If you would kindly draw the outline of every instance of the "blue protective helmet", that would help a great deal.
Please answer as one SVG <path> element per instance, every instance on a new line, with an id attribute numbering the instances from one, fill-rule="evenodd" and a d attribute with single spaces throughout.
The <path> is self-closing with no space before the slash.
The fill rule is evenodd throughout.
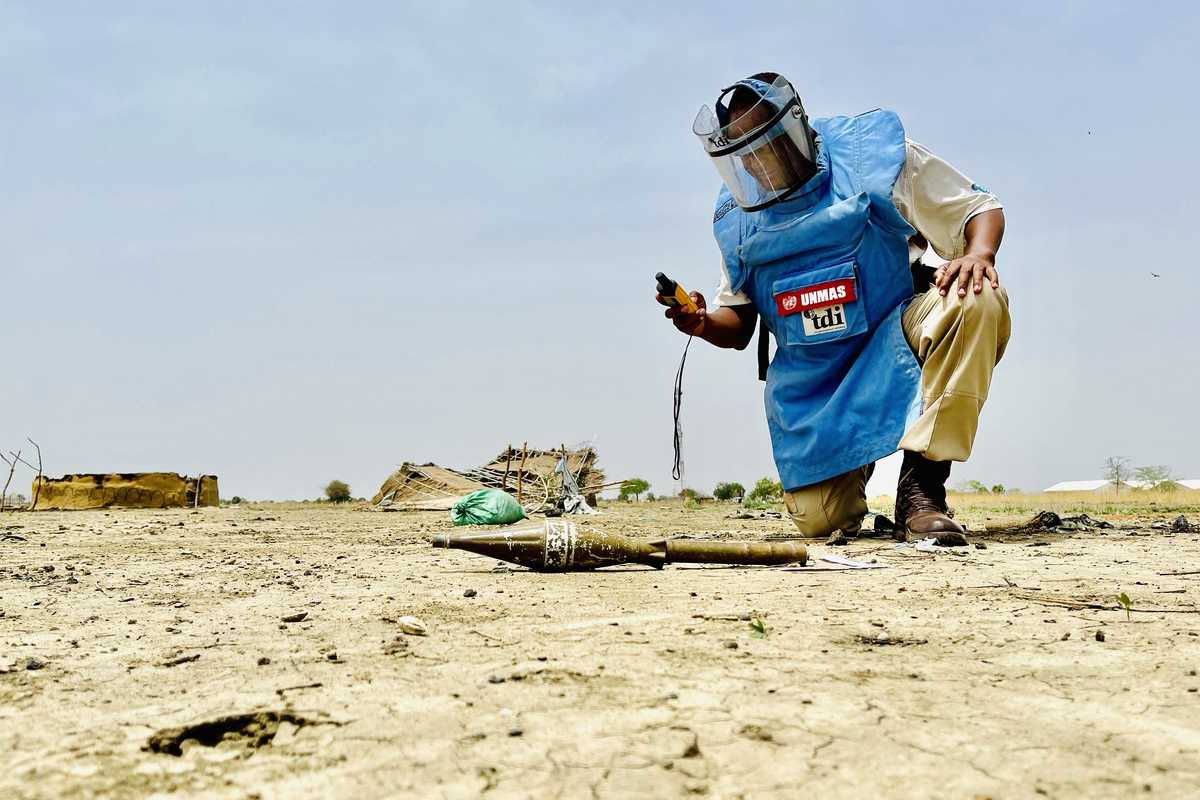
<path id="1" fill-rule="evenodd" d="M 693 125 L 693 132 L 699 139 L 735 200 L 745 211 L 758 211 L 785 200 L 811 178 L 816 169 L 815 143 L 801 100 L 788 80 L 774 73 L 761 73 L 724 88 L 717 99 L 715 112 L 707 106 L 702 107 Z"/>

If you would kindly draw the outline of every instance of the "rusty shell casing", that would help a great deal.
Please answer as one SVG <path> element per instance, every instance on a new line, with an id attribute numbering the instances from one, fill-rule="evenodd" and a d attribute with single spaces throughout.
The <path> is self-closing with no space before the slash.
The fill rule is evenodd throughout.
<path id="1" fill-rule="evenodd" d="M 549 519 L 544 522 L 513 526 L 491 532 L 436 535 L 432 546 L 466 550 L 542 571 L 586 570 L 632 562 L 662 564 L 664 556 L 653 553 L 647 543 L 627 537 L 580 527 L 569 521 Z"/>
<path id="2" fill-rule="evenodd" d="M 788 541 L 769 542 L 713 541 L 670 539 L 651 542 L 651 548 L 665 548 L 665 560 L 669 563 L 702 563 L 770 565 L 807 562 L 807 552 L 803 543 Z"/>
<path id="3" fill-rule="evenodd" d="M 463 549 L 541 571 L 563 571 L 586 570 L 626 563 L 641 563 L 661 569 L 667 562 L 744 564 L 806 563 L 807 554 L 803 544 L 791 542 L 715 542 L 691 540 L 656 540 L 639 539 L 578 526 L 571 521 L 549 519 L 544 522 L 514 526 L 492 532 L 443 534 L 434 536 L 433 547 Z"/>

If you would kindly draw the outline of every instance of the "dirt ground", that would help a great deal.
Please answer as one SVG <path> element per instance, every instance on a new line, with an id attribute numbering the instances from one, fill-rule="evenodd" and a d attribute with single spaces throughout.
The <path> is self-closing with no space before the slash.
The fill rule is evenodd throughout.
<path id="1" fill-rule="evenodd" d="M 224 798 L 591 798 L 705 796 L 716 798 L 1055 798 L 1200 797 L 1200 573 L 1200 557 L 1200 534 L 1149 527 L 1156 517 L 1116 518 L 1108 531 L 971 534 L 984 548 L 926 555 L 881 539 L 810 547 L 810 559 L 831 553 L 885 565 L 884 569 L 812 573 L 763 568 L 629 566 L 573 575 L 496 570 L 495 559 L 429 547 L 429 534 L 451 529 L 447 513 L 217 509 L 6 514 L 0 523 L 0 798 L 63 798 L 181 796 Z M 681 533 L 752 538 L 792 533 L 786 519 L 726 519 L 729 509 L 655 505 L 611 505 L 589 522 L 608 531 L 659 537 Z M 424 621 L 427 635 L 403 635 L 398 620 L 408 614 Z M 1129 619 L 1115 599 L 1123 591 L 1133 601 Z"/>

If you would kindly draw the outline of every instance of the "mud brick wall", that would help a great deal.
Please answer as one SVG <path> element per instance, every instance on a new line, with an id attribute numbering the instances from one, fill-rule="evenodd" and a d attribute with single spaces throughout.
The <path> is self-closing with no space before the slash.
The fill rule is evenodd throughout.
<path id="1" fill-rule="evenodd" d="M 182 476 L 176 473 L 155 472 L 150 473 L 96 474 L 75 474 L 56 479 L 42 477 L 34 481 L 29 497 L 36 498 L 36 510 L 93 509 L 110 507 L 153 508 L 218 506 L 217 477 L 209 475 L 194 477 Z M 199 502 L 196 497 L 197 486 L 199 490 Z"/>

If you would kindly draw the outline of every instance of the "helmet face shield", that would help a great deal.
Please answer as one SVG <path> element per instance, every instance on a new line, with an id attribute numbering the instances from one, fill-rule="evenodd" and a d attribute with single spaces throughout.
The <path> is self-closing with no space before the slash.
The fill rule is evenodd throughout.
<path id="1" fill-rule="evenodd" d="M 791 84 L 784 77 L 777 77 L 771 85 L 752 79 L 740 82 L 723 91 L 715 112 L 705 105 L 696 118 L 693 129 L 734 198 L 745 211 L 756 211 L 785 200 L 805 183 L 814 173 L 816 160 L 811 133 L 803 107 Z M 724 100 L 739 87 L 746 87 L 759 97 L 753 106 L 733 116 Z"/>

